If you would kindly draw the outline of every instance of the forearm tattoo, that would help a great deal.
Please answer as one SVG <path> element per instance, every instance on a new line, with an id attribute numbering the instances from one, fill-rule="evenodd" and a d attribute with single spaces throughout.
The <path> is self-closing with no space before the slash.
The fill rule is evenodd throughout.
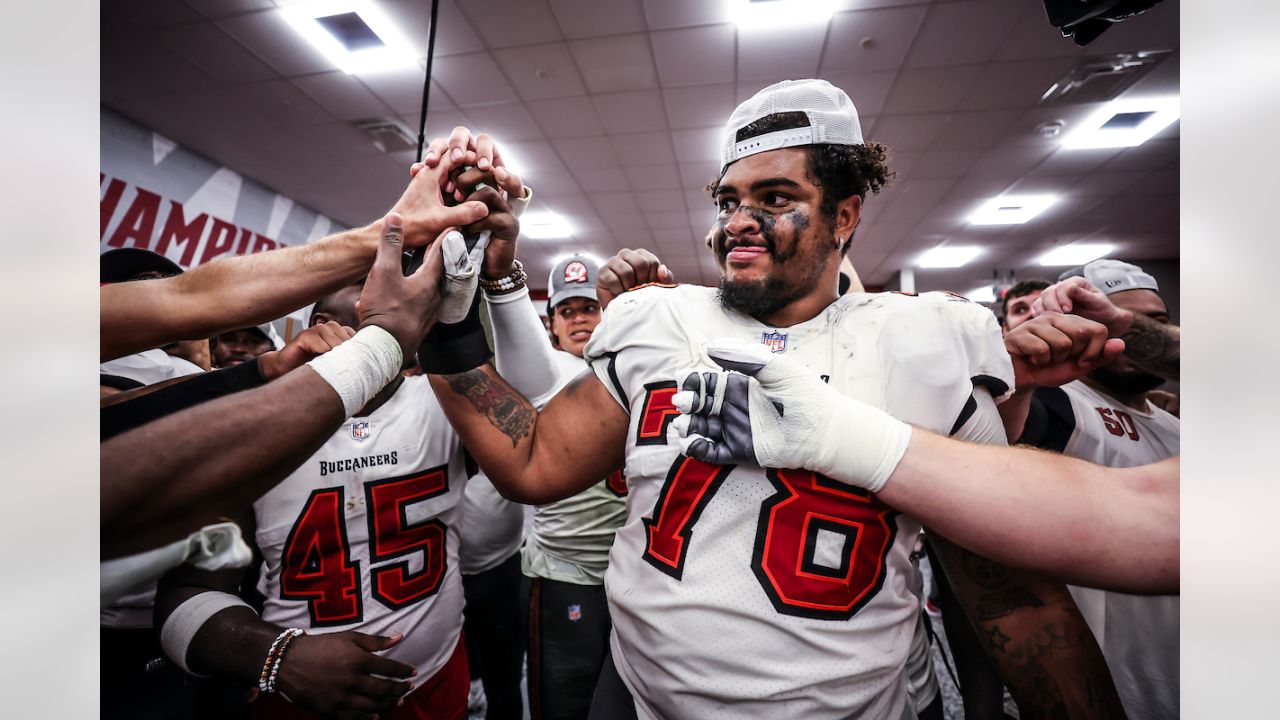
<path id="1" fill-rule="evenodd" d="M 1131 329 L 1122 336 L 1126 345 L 1124 354 L 1138 367 L 1161 377 L 1175 381 L 1179 380 L 1180 348 L 1180 330 L 1178 326 L 1158 322 L 1144 315 L 1135 312 Z"/>
<path id="2" fill-rule="evenodd" d="M 452 391 L 466 398 L 476 410 L 483 414 L 493 426 L 511 439 L 514 448 L 518 446 L 519 442 L 530 434 L 537 413 L 529 402 L 500 380 L 491 379 L 482 369 L 478 368 L 462 373 L 443 376 Z"/>

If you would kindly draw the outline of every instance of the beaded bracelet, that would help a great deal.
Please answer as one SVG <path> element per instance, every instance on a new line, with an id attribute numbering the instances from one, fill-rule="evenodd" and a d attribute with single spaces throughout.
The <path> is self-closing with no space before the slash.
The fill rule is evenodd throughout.
<path id="1" fill-rule="evenodd" d="M 497 294 L 509 293 L 525 286 L 527 279 L 523 264 L 518 260 L 514 260 L 515 270 L 502 278 L 491 279 L 481 275 L 479 282 L 480 287 L 487 292 Z"/>
<path id="2" fill-rule="evenodd" d="M 274 692 L 274 685 L 280 659 L 283 655 L 283 650 L 291 642 L 293 638 L 305 632 L 298 628 L 288 628 L 279 634 L 275 639 L 269 649 L 262 668 L 258 684 L 259 690 L 265 693 Z"/>

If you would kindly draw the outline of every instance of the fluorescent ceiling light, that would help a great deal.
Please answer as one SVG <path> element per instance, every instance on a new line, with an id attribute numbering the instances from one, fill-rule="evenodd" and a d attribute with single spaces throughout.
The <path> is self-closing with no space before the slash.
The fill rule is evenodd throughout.
<path id="1" fill-rule="evenodd" d="M 836 8 L 837 0 L 732 0 L 730 6 L 733 17 L 739 28 L 745 30 L 772 30 L 782 27 L 824 23 L 830 20 Z"/>
<path id="2" fill-rule="evenodd" d="M 1114 245 L 1102 243 L 1073 243 L 1055 248 L 1039 257 L 1037 262 L 1042 266 L 1073 266 L 1082 265 L 1107 255 L 1114 250 Z"/>
<path id="3" fill-rule="evenodd" d="M 923 268 L 952 268 L 964 266 L 978 256 L 981 252 L 981 248 L 973 246 L 938 246 L 928 251 L 918 260 L 917 265 Z"/>
<path id="4" fill-rule="evenodd" d="M 974 289 L 965 294 L 965 298 L 973 302 L 990 304 L 996 302 L 996 297 L 993 285 L 988 285 Z"/>
<path id="5" fill-rule="evenodd" d="M 1063 139 L 1063 148 L 1082 149 L 1137 147 L 1177 120 L 1180 115 L 1180 97 L 1171 97 L 1122 99 L 1111 102 L 1085 120 Z"/>
<path id="6" fill-rule="evenodd" d="M 993 225 L 1022 224 L 1034 218 L 1056 202 L 1057 197 L 1050 195 L 1025 195 L 1021 196 L 1004 196 L 988 200 L 969 217 L 969 223 L 976 225 Z"/>
<path id="7" fill-rule="evenodd" d="M 548 211 L 540 211 L 536 212 L 527 212 L 520 217 L 520 231 L 531 239 L 559 239 L 571 237 L 573 231 L 572 227 L 564 217 L 556 213 Z"/>
<path id="8" fill-rule="evenodd" d="M 366 0 L 321 0 L 290 5 L 281 10 L 283 18 L 328 59 L 347 74 L 367 73 L 418 66 L 419 55 L 390 18 L 375 4 Z"/>

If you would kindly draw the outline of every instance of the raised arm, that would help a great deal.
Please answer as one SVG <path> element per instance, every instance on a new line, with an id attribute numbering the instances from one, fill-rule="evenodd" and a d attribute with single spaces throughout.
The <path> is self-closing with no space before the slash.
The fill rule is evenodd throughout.
<path id="1" fill-rule="evenodd" d="M 575 495 L 622 466 L 629 418 L 591 370 L 586 370 L 552 398 L 540 412 L 496 373 L 491 364 L 457 374 L 429 377 L 435 392 L 463 443 L 502 494 L 509 499 L 528 504 L 543 504 Z"/>
<path id="2" fill-rule="evenodd" d="M 367 226 L 334 235 L 311 244 L 214 261 L 177 276 L 154 280 L 105 285 L 100 288 L 100 359 L 104 361 L 159 346 L 172 341 L 211 336 L 227 330 L 254 325 L 275 319 L 353 282 L 368 272 L 375 256 L 382 229 L 381 219 Z M 433 240 L 448 225 L 464 225 L 484 217 L 488 211 L 482 202 L 469 202 L 446 208 L 441 200 L 441 183 L 451 168 L 443 162 L 434 169 L 416 174 L 393 210 L 402 217 L 405 247 L 419 247 Z"/>
<path id="3" fill-rule="evenodd" d="M 388 216 L 376 261 L 360 298 L 361 331 L 340 347 L 266 385 L 198 405 L 118 435 L 101 445 L 101 534 L 103 558 L 150 550 L 220 518 L 235 514 L 284 477 L 320 447 L 346 417 L 350 416 L 399 373 L 404 355 L 417 346 L 432 321 L 439 302 L 440 260 L 437 243 L 428 254 L 428 261 L 411 277 L 401 275 L 399 221 L 394 213 Z"/>

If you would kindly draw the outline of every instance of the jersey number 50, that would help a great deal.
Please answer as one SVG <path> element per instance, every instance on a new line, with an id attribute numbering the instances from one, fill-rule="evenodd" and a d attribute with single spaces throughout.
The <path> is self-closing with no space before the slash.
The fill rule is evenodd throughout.
<path id="1" fill-rule="evenodd" d="M 370 563 L 395 560 L 370 571 L 371 596 L 391 610 L 402 608 L 432 596 L 439 590 L 446 566 L 446 524 L 436 519 L 412 523 L 408 522 L 407 506 L 448 492 L 447 465 L 420 473 L 365 483 Z M 362 621 L 363 613 L 359 561 L 352 561 L 345 520 L 343 487 L 314 490 L 288 535 L 282 558 L 280 590 L 282 599 L 307 600 L 312 627 L 344 625 Z M 421 571 L 410 572 L 407 556 L 421 552 L 424 559 Z"/>
<path id="2" fill-rule="evenodd" d="M 751 568 L 778 613 L 818 619 L 847 620 L 874 596 L 885 580 L 885 559 L 896 537 L 895 512 L 869 493 L 805 470 L 766 469 L 766 476 L 777 491 L 761 504 Z M 660 492 L 652 516 L 643 520 L 647 533 L 645 561 L 676 580 L 681 580 L 694 529 L 703 511 L 734 467 L 712 465 L 683 455 L 676 457 Z M 676 412 L 670 401 L 675 383 L 649 385 L 640 428 L 660 427 Z M 654 432 L 647 444 L 665 444 L 665 433 Z M 831 550 L 837 543 L 839 549 L 823 553 L 825 562 L 817 561 L 820 544 Z"/>

